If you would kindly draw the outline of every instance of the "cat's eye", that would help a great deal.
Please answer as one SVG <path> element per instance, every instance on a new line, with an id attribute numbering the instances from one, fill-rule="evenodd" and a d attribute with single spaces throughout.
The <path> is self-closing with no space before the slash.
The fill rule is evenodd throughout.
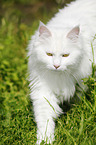
<path id="1" fill-rule="evenodd" d="M 45 53 L 49 56 L 53 56 L 53 54 L 51 53 Z"/>
<path id="2" fill-rule="evenodd" d="M 63 54 L 62 57 L 68 57 L 70 55 L 68 54 Z"/>

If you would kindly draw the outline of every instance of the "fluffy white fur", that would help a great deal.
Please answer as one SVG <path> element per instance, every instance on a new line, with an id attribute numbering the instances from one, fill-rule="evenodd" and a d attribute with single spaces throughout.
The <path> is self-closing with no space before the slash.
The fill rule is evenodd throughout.
<path id="1" fill-rule="evenodd" d="M 91 74 L 91 64 L 93 59 L 92 52 L 91 43 L 96 33 L 96 0 L 78 0 L 73 2 L 63 9 L 58 12 L 47 24 L 46 26 L 41 22 L 38 30 L 32 38 L 29 45 L 28 49 L 29 49 L 28 53 L 29 59 L 28 67 L 30 75 L 29 78 L 31 91 L 30 95 L 33 102 L 35 118 L 37 123 L 37 144 L 40 144 L 41 141 L 47 139 L 47 142 L 50 143 L 54 140 L 54 129 L 55 127 L 54 120 L 62 111 L 60 107 L 59 108 L 59 103 L 65 101 L 63 100 L 68 100 L 74 95 L 75 91 L 75 86 L 77 82 L 81 85 L 82 78 L 87 77 Z M 94 48 L 95 62 L 96 64 L 96 40 L 93 44 Z"/>

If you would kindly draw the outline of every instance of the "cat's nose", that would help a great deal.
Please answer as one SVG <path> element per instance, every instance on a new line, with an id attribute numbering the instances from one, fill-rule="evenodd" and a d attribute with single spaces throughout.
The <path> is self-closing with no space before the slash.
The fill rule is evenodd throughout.
<path id="1" fill-rule="evenodd" d="M 57 70 L 60 66 L 61 65 L 54 65 L 54 66 Z"/>

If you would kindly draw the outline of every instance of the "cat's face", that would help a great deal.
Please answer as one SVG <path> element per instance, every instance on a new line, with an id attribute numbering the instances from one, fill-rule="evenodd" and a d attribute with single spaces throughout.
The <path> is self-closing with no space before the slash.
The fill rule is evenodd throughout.
<path id="1" fill-rule="evenodd" d="M 45 67 L 50 70 L 55 71 L 64 71 L 68 69 L 78 65 L 79 62 L 82 55 L 82 52 L 80 43 L 78 42 L 79 28 L 80 27 L 76 27 L 70 31 L 67 35 L 62 34 L 64 33 L 56 34 L 51 34 L 51 32 L 44 26 L 42 26 L 39 31 L 40 31 L 40 36 L 39 41 L 40 39 L 40 45 L 37 50 L 37 58 L 38 58 L 40 63 Z"/>

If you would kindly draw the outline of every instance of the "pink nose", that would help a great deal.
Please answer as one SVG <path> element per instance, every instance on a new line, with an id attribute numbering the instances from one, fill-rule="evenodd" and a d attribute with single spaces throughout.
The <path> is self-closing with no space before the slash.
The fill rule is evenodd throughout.
<path id="1" fill-rule="evenodd" d="M 57 70 L 60 66 L 58 65 L 54 65 L 54 66 Z"/>

